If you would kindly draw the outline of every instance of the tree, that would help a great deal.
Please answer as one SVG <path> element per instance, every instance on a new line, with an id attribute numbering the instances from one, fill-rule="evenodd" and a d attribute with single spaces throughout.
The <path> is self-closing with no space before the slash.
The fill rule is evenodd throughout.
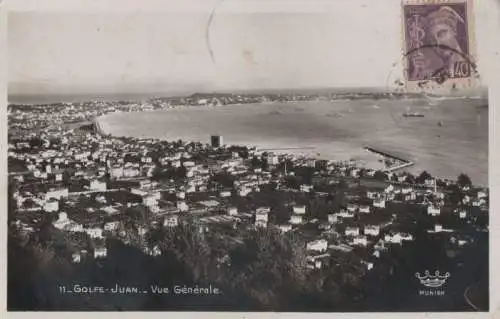
<path id="1" fill-rule="evenodd" d="M 287 309 L 292 306 L 291 301 L 305 286 L 306 280 L 304 273 L 306 256 L 305 246 L 298 238 L 291 235 L 283 235 L 277 230 L 268 228 L 252 230 L 244 235 L 243 244 L 236 247 L 230 251 L 231 266 L 228 270 L 229 278 L 233 291 L 245 298 L 255 300 L 260 307 L 265 308 L 270 307 L 274 310 Z"/>
<path id="2" fill-rule="evenodd" d="M 415 184 L 416 180 L 416 179 L 412 174 L 408 173 L 406 177 L 405 182 L 409 184 Z"/>
<path id="3" fill-rule="evenodd" d="M 381 171 L 376 171 L 374 175 L 374 178 L 378 180 L 383 181 L 387 180 L 387 174 L 385 172 Z"/>
<path id="4" fill-rule="evenodd" d="M 432 179 L 432 175 L 427 172 L 428 171 L 424 171 L 416 178 L 416 182 L 419 184 L 421 184 L 425 183 L 426 180 L 428 180 Z"/>
<path id="5" fill-rule="evenodd" d="M 471 181 L 470 177 L 463 173 L 459 175 L 457 179 L 457 184 L 461 187 L 470 186 L 472 185 L 472 181 Z"/>

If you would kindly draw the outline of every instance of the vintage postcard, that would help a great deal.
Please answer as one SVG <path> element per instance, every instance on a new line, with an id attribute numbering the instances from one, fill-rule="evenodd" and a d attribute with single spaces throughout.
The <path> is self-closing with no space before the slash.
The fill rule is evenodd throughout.
<path id="1" fill-rule="evenodd" d="M 349 0 L 315 1 L 256 0 L 208 1 L 184 1 L 175 8 L 128 10 L 120 2 L 120 11 L 88 10 L 15 10 L 8 12 L 8 303 L 8 311 L 206 311 L 339 312 L 490 312 L 490 199 L 488 161 L 489 117 L 488 84 L 483 75 L 489 42 L 475 33 L 487 30 L 485 10 L 474 10 L 472 1 Z"/>

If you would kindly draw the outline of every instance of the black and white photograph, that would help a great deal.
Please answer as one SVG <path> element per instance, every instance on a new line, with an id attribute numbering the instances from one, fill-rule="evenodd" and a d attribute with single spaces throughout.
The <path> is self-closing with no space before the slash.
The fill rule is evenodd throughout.
<path id="1" fill-rule="evenodd" d="M 186 0 L 159 10 L 145 6 L 135 10 L 14 10 L 7 13 L 8 91 L 7 311 L 71 311 L 348 312 L 490 312 L 490 195 L 488 170 L 490 110 L 484 60 L 490 44 L 485 34 L 485 7 L 472 0 L 266 0 Z"/>

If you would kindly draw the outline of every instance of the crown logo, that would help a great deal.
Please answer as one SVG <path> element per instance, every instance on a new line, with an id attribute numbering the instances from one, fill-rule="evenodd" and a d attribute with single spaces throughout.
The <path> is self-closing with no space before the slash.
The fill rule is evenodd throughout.
<path id="1" fill-rule="evenodd" d="M 424 276 L 421 276 L 419 272 L 415 273 L 416 278 L 420 280 L 420 283 L 427 287 L 436 288 L 441 287 L 446 281 L 450 276 L 450 275 L 449 271 L 442 275 L 441 276 L 439 271 L 436 271 L 434 276 L 430 274 L 430 273 L 427 269 Z"/>

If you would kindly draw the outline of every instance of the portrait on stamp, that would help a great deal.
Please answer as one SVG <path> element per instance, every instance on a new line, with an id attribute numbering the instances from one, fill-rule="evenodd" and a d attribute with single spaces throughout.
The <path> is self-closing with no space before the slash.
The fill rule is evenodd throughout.
<path id="1" fill-rule="evenodd" d="M 404 6 L 404 39 L 406 50 L 407 69 L 406 80 L 412 81 L 454 79 L 466 78 L 471 76 L 473 63 L 470 58 L 470 46 L 467 2 L 453 3 L 409 4 Z"/>

